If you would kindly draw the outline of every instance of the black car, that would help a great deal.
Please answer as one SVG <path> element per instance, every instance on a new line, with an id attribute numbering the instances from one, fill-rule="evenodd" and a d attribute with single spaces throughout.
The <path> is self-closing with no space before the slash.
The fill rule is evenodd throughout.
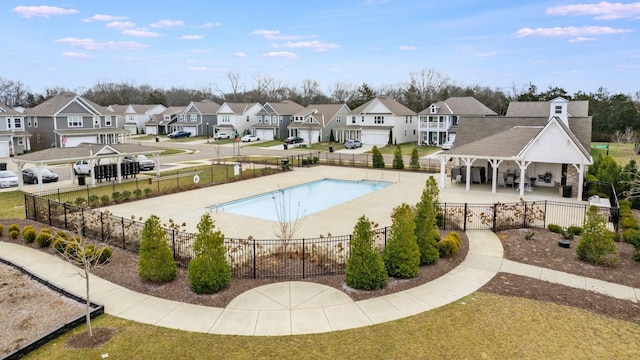
<path id="1" fill-rule="evenodd" d="M 190 137 L 191 133 L 183 130 L 179 130 L 173 132 L 168 135 L 169 138 L 174 139 L 186 137 Z"/>
<path id="2" fill-rule="evenodd" d="M 44 168 L 41 169 L 37 168 L 27 168 L 22 171 L 22 175 L 24 183 L 38 184 L 38 172 L 40 172 L 43 183 L 58 182 L 58 175 L 54 173 L 48 169 Z"/>
<path id="3" fill-rule="evenodd" d="M 304 142 L 304 139 L 296 136 L 290 136 L 284 140 L 285 143 L 290 144 L 295 144 Z"/>

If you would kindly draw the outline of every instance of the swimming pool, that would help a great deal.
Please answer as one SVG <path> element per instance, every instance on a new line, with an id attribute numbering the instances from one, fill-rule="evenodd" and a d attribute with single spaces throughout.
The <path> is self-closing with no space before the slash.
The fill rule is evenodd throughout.
<path id="1" fill-rule="evenodd" d="M 279 221 L 281 217 L 289 222 L 304 217 L 365 195 L 385 188 L 393 183 L 388 182 L 363 180 L 357 181 L 326 178 L 253 196 L 216 205 L 210 206 L 209 210 L 213 212 L 222 212 L 254 217 L 271 221 Z"/>

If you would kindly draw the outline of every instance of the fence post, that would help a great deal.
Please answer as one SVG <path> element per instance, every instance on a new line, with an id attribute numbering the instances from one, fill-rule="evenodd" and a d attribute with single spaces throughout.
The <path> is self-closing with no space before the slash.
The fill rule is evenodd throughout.
<path id="1" fill-rule="evenodd" d="M 256 241 L 257 240 L 253 239 L 253 277 L 255 280 L 256 276 Z"/>
<path id="2" fill-rule="evenodd" d="M 497 231 L 497 205 L 495 202 L 493 205 L 493 222 L 492 231 L 495 232 Z"/>
<path id="3" fill-rule="evenodd" d="M 177 260 L 176 248 L 175 243 L 175 230 L 172 230 L 172 240 L 173 254 L 174 260 L 178 261 Z"/>
<path id="4" fill-rule="evenodd" d="M 104 226 L 103 217 L 103 213 L 101 210 L 100 215 L 101 232 L 101 238 L 104 243 Z"/>
<path id="5" fill-rule="evenodd" d="M 89 192 L 89 187 L 87 183 L 86 187 L 87 195 L 87 204 L 89 204 L 90 193 Z"/>
<path id="6" fill-rule="evenodd" d="M 468 205 L 466 202 L 464 205 L 463 223 L 463 232 L 466 232 L 467 222 L 467 209 Z"/>
<path id="7" fill-rule="evenodd" d="M 302 277 L 304 280 L 305 276 L 305 240 L 306 239 L 302 238 Z"/>
<path id="8" fill-rule="evenodd" d="M 48 211 L 48 216 L 49 222 L 48 220 L 49 225 L 52 225 L 51 214 L 51 204 L 50 199 L 47 199 Z"/>
<path id="9" fill-rule="evenodd" d="M 442 215 L 442 222 L 443 230 L 446 230 L 447 217 L 446 219 L 447 210 L 446 212 L 447 203 L 445 203 Z"/>
<path id="10" fill-rule="evenodd" d="M 176 185 L 178 191 L 180 189 L 179 180 L 179 171 L 177 171 L 176 174 Z"/>
<path id="11" fill-rule="evenodd" d="M 527 202 L 523 202 L 524 210 L 523 227 L 523 228 L 527 228 Z"/>
<path id="12" fill-rule="evenodd" d="M 64 225 L 65 229 L 68 227 L 67 222 L 67 212 L 66 203 L 61 204 L 63 205 L 64 217 Z"/>
<path id="13" fill-rule="evenodd" d="M 84 208 L 81 207 L 81 231 L 82 236 L 85 236 L 85 231 L 84 233 L 85 227 L 84 212 Z"/>
<path id="14" fill-rule="evenodd" d="M 60 199 L 60 190 L 58 187 L 57 192 L 57 198 L 59 203 L 61 202 Z"/>
<path id="15" fill-rule="evenodd" d="M 385 227 L 384 232 L 384 247 L 386 250 L 387 240 L 387 234 L 389 227 Z"/>
<path id="16" fill-rule="evenodd" d="M 547 200 L 545 200 L 544 203 L 544 208 L 543 223 L 543 227 L 546 228 L 547 226 L 546 222 L 547 214 Z"/>
<path id="17" fill-rule="evenodd" d="M 125 229 L 124 218 L 124 217 L 121 217 L 121 221 L 122 237 L 122 248 L 125 249 L 126 249 Z"/>
<path id="18" fill-rule="evenodd" d="M 34 220 L 37 221 L 38 221 L 37 206 L 36 201 L 36 197 L 34 196 L 32 197 L 33 201 L 33 208 Z"/>

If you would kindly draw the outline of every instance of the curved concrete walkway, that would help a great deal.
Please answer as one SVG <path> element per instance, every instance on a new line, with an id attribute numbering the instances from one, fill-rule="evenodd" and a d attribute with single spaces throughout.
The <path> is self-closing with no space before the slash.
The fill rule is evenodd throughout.
<path id="1" fill-rule="evenodd" d="M 507 272 L 597 292 L 618 298 L 637 302 L 640 297 L 640 290 L 620 285 L 510 261 L 503 258 L 503 248 L 497 236 L 490 232 L 468 232 L 469 251 L 465 260 L 453 270 L 439 278 L 411 289 L 375 298 L 355 302 L 343 292 L 320 284 L 292 281 L 271 284 L 252 289 L 240 295 L 230 302 L 226 308 L 219 308 L 187 304 L 138 293 L 94 276 L 91 281 L 91 300 L 105 306 L 105 312 L 111 315 L 143 323 L 188 331 L 218 334 L 245 335 L 284 335 L 318 333 L 368 326 L 407 317 L 445 305 L 473 293 L 489 281 L 499 272 Z M 39 276 L 81 297 L 85 296 L 84 282 L 75 267 L 61 259 L 27 247 L 0 241 L 0 257 L 22 267 Z"/>

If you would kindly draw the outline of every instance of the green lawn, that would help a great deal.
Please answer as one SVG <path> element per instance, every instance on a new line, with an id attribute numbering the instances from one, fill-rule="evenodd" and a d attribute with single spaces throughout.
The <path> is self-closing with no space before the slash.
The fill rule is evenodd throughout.
<path id="1" fill-rule="evenodd" d="M 2 204 L 0 207 L 0 219 L 25 219 L 24 196 L 24 192 L 17 190 L 12 191 L 0 192 L 0 204 Z"/>
<path id="2" fill-rule="evenodd" d="M 432 147 L 418 146 L 414 143 L 408 143 L 404 144 L 399 144 L 402 151 L 403 156 L 411 156 L 414 147 L 418 147 L 418 153 L 420 157 L 426 156 L 436 152 L 440 150 L 440 147 Z M 396 150 L 397 146 L 393 145 L 388 145 L 383 147 L 379 147 L 381 154 L 386 155 L 394 155 Z"/>
<path id="3" fill-rule="evenodd" d="M 618 143 L 591 143 L 591 154 L 594 158 L 599 155 L 607 155 L 611 156 L 617 163 L 619 166 L 623 167 L 628 164 L 631 159 L 637 160 L 639 155 L 635 153 L 634 148 L 634 144 Z M 608 144 L 608 149 L 595 148 L 597 146 L 603 146 Z"/>

